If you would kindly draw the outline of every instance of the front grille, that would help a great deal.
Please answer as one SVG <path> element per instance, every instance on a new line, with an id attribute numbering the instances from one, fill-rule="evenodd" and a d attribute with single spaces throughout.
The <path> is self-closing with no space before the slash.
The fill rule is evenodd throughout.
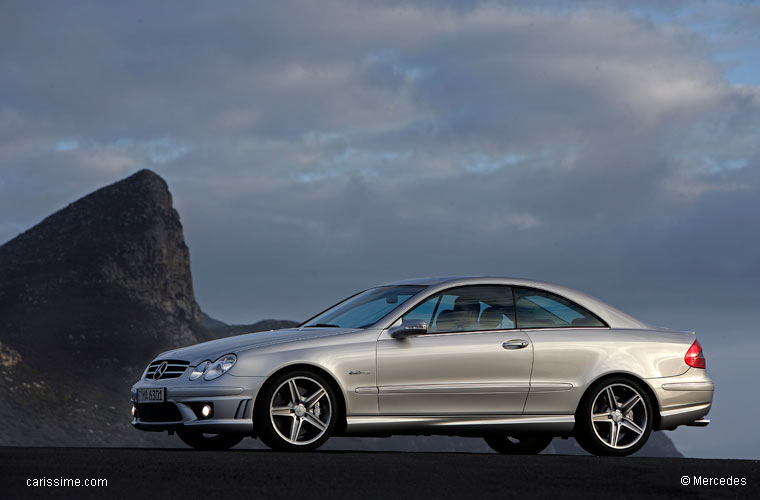
<path id="1" fill-rule="evenodd" d="M 182 421 L 181 415 L 178 409 L 174 403 L 165 402 L 163 403 L 136 403 L 137 415 L 138 420 L 145 422 L 171 422 Z"/>
<path id="2" fill-rule="evenodd" d="M 158 360 L 151 363 L 148 368 L 145 375 L 145 379 L 156 380 L 177 378 L 181 376 L 189 366 L 189 362 L 180 360 Z"/>

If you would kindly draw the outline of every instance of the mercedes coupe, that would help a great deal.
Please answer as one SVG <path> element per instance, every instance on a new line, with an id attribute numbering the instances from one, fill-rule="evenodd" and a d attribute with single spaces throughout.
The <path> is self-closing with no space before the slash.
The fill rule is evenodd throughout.
<path id="1" fill-rule="evenodd" d="M 706 425 L 715 387 L 706 374 L 704 353 L 694 333 L 650 326 L 591 296 L 563 286 L 524 279 L 480 277 L 412 279 L 367 289 L 338 303 L 295 328 L 235 336 L 161 353 L 151 362 L 131 391 L 133 426 L 144 431 L 168 431 L 197 449 L 227 449 L 251 435 L 276 450 L 314 450 L 332 436 L 453 435 L 484 438 L 491 448 L 505 454 L 535 454 L 546 448 L 554 437 L 574 436 L 583 448 L 596 455 L 629 455 L 642 447 L 653 431 Z"/>

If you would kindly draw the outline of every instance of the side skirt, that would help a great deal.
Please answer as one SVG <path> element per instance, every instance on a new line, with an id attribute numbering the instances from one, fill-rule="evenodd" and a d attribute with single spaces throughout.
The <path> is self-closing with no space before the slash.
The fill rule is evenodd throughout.
<path id="1" fill-rule="evenodd" d="M 551 433 L 557 435 L 571 435 L 575 422 L 575 415 L 490 415 L 442 416 L 348 416 L 345 435 L 411 434 L 416 435 L 482 435 L 503 431 L 525 433 Z"/>

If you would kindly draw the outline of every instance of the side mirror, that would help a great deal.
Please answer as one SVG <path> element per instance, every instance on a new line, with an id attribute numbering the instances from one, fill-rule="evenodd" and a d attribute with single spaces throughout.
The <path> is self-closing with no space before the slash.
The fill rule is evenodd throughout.
<path id="1" fill-rule="evenodd" d="M 409 336 L 416 335 L 426 334 L 428 330 L 428 326 L 426 321 L 418 319 L 413 319 L 409 320 L 403 320 L 401 325 L 394 327 L 389 330 L 389 334 L 392 338 L 399 339 L 405 338 Z"/>

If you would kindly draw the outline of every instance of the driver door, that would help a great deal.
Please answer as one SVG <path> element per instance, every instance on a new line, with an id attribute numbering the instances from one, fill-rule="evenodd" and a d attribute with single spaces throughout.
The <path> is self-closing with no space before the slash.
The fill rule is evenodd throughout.
<path id="1" fill-rule="evenodd" d="M 515 329 L 513 293 L 509 286 L 483 285 L 452 288 L 425 299 L 405 315 L 403 319 L 423 319 L 429 324 L 428 333 L 399 339 L 391 338 L 385 331 L 377 341 L 377 372 L 379 411 L 381 415 L 408 415 L 519 414 L 523 411 L 530 385 L 530 378 L 533 359 L 533 346 L 527 334 Z"/>

